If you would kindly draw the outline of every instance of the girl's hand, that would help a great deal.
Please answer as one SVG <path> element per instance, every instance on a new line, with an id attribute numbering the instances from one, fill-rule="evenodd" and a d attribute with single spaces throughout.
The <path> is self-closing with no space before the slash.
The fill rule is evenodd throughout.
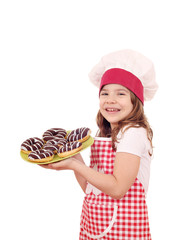
<path id="1" fill-rule="evenodd" d="M 79 153 L 77 154 L 72 157 L 66 159 L 59 162 L 47 164 L 45 165 L 46 164 L 39 165 L 42 167 L 47 169 L 60 170 L 74 170 L 75 166 L 75 165 L 79 164 L 81 165 L 85 165 L 84 161 L 83 160 L 83 159 Z M 86 187 L 86 183 L 87 183 L 85 178 L 80 175 L 82 174 L 80 174 L 76 171 L 74 171 L 75 176 L 79 184 L 84 192 L 85 192 Z"/>
<path id="2" fill-rule="evenodd" d="M 63 161 L 48 164 L 44 164 L 40 165 L 42 167 L 47 169 L 60 170 L 66 170 L 71 169 L 70 167 L 71 163 L 73 160 L 73 158 L 67 158 L 69 159 L 61 160 Z"/>
<path id="3" fill-rule="evenodd" d="M 78 154 L 74 156 L 66 159 L 59 162 L 47 164 L 40 164 L 42 165 L 38 164 L 42 167 L 47 169 L 60 170 L 73 170 L 72 167 L 73 160 L 74 161 L 78 161 L 83 162 L 83 160 L 80 154 Z"/>

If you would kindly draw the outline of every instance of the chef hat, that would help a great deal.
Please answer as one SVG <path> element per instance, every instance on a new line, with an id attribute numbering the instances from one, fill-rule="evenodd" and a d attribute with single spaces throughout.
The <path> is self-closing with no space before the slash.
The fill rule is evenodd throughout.
<path id="1" fill-rule="evenodd" d="M 97 65 L 96 64 L 89 74 L 89 77 L 92 83 L 98 87 L 99 87 L 99 92 L 104 85 L 112 83 L 116 84 L 120 84 L 126 87 L 134 93 L 143 103 L 145 99 L 146 100 L 151 100 L 155 94 L 158 88 L 158 86 L 155 80 L 155 72 L 153 64 L 150 60 L 141 54 L 132 50 L 123 50 L 114 52 L 104 56 Z"/>

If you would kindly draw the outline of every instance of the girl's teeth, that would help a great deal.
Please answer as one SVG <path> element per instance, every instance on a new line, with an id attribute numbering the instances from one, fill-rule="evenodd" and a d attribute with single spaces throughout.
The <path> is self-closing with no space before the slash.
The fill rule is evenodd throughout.
<path id="1" fill-rule="evenodd" d="M 120 110 L 116 109 L 107 109 L 107 111 L 112 112 L 116 112 Z"/>

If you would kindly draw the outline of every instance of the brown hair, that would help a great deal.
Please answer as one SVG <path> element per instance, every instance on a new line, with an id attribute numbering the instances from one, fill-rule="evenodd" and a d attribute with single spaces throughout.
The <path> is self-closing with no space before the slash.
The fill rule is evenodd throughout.
<path id="1" fill-rule="evenodd" d="M 137 128 L 141 127 L 145 128 L 147 131 L 147 136 L 150 142 L 151 146 L 152 146 L 153 131 L 152 130 L 144 113 L 144 110 L 142 102 L 136 97 L 134 93 L 130 91 L 131 99 L 132 105 L 133 103 L 133 108 L 132 110 L 126 118 L 119 121 L 112 131 L 110 123 L 103 117 L 100 111 L 100 109 L 97 115 L 97 124 L 99 128 L 99 131 L 98 136 L 103 137 L 112 137 L 112 146 L 115 151 L 116 149 L 115 144 L 117 141 L 117 135 L 121 129 L 123 132 L 125 132 L 128 128 L 133 127 Z M 126 127 L 124 131 L 123 130 L 124 128 L 125 127 Z"/>

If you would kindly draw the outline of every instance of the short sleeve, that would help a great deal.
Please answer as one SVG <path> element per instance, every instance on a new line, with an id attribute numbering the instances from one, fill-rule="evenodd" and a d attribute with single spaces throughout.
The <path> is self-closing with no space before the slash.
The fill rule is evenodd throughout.
<path id="1" fill-rule="evenodd" d="M 148 140 L 146 130 L 143 128 L 136 128 L 132 127 L 130 128 L 123 132 L 125 133 L 119 132 L 119 133 L 117 137 L 118 142 L 116 146 L 117 148 L 116 152 L 125 152 L 133 154 L 138 156 L 141 157 L 141 156 L 147 147 L 146 146 Z"/>

